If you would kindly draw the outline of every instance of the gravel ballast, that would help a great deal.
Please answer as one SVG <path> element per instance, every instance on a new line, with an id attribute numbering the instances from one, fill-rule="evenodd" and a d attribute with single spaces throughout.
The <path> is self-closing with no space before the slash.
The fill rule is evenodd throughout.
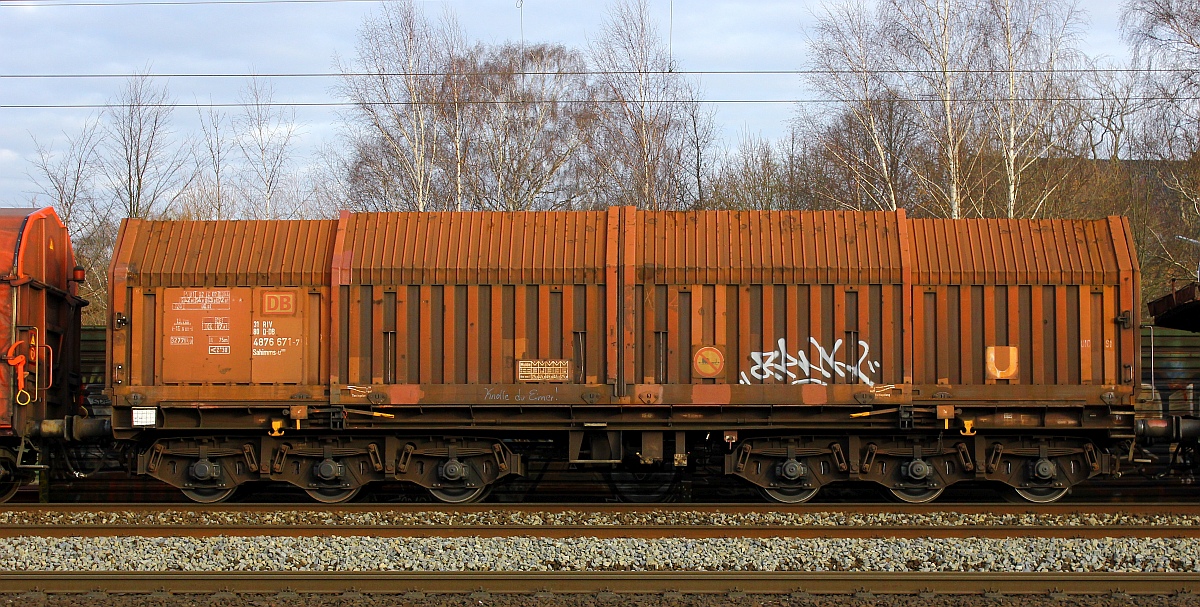
<path id="1" fill-rule="evenodd" d="M 485 601 L 461 595 L 429 595 L 422 599 L 408 599 L 391 595 L 351 597 L 320 595 L 304 595 L 284 597 L 276 595 L 241 595 L 219 598 L 203 595 L 182 594 L 159 597 L 125 596 L 87 597 L 87 607 L 479 607 L 483 605 L 491 607 L 593 607 L 598 604 L 608 607 L 630 606 L 643 607 L 967 607 L 1000 607 L 1004 605 L 1019 605 L 1026 607 L 1198 607 L 1200 600 L 1195 595 L 1114 597 L 1099 595 L 1059 598 L 1043 596 L 1006 597 L 1005 601 L 989 597 L 952 595 L 931 597 L 889 596 L 858 597 L 851 595 L 835 595 L 800 598 L 755 595 L 739 598 L 722 595 L 686 595 L 678 599 L 665 599 L 660 595 L 626 595 L 600 602 L 596 595 L 559 595 L 542 599 L 525 595 L 493 595 Z M 79 607 L 79 595 L 0 595 L 0 607 Z"/>
<path id="2" fill-rule="evenodd" d="M 0 571 L 408 571 L 848 571 L 1131 572 L 1194 572 L 1200 569 L 1200 538 L 1112 538 L 1090 539 L 1051 538 L 965 539 L 896 538 L 874 539 L 765 539 L 743 538 L 677 539 L 503 537 L 429 538 L 224 536 L 204 538 L 180 537 L 8 538 L 0 542 Z"/>
<path id="3" fill-rule="evenodd" d="M 1043 527 L 1200 526 L 1200 516 L 1126 513 L 996 514 L 947 511 L 918 513 L 790 512 L 785 511 L 735 512 L 666 509 L 595 512 L 584 510 L 517 510 L 499 508 L 462 511 L 406 509 L 382 510 L 117 510 L 66 512 L 12 509 L 0 512 L 0 525 L 60 526 L 178 526 L 181 530 L 211 526 L 302 526 L 359 527 L 353 536 L 317 537 L 246 536 L 186 537 L 40 537 L 31 529 L 29 535 L 0 540 L 0 570 L 13 571 L 603 571 L 819 571 L 1168 572 L 1200 571 L 1200 538 L 1111 537 L 1098 539 L 1017 537 L 1000 539 L 853 538 L 738 538 L 738 526 L 827 527 L 833 535 L 839 527 L 922 527 Z M 704 539 L 561 538 L 536 537 L 536 531 L 523 530 L 515 537 L 369 537 L 369 527 L 506 526 L 526 527 L 611 526 L 728 526 L 729 537 Z"/>

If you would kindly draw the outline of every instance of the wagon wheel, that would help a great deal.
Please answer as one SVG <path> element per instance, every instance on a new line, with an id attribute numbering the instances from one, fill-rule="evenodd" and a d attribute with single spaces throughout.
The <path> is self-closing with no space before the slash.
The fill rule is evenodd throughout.
<path id="1" fill-rule="evenodd" d="M 913 488 L 894 488 L 890 489 L 891 494 L 900 501 L 904 502 L 917 504 L 931 502 L 940 496 L 943 492 L 945 488 L 934 488 L 917 487 Z"/>
<path id="2" fill-rule="evenodd" d="M 6 502 L 14 496 L 15 494 L 24 483 L 18 480 L 13 480 L 5 482 L 0 482 L 0 503 Z"/>
<path id="3" fill-rule="evenodd" d="M 432 496 L 443 503 L 458 504 L 472 503 L 482 501 L 490 493 L 491 485 L 473 488 L 463 487 L 454 487 L 430 488 L 429 490 Z"/>
<path id="4" fill-rule="evenodd" d="M 7 502 L 17 491 L 23 485 L 30 482 L 33 479 L 16 474 L 17 464 L 15 457 L 7 450 L 0 450 L 0 478 L 6 479 L 0 482 L 0 502 Z"/>
<path id="5" fill-rule="evenodd" d="M 674 492 L 681 477 L 681 473 L 675 470 L 635 469 L 618 469 L 610 472 L 608 476 L 611 488 L 619 501 L 630 503 L 650 503 L 666 501 Z"/>
<path id="6" fill-rule="evenodd" d="M 810 500 L 819 492 L 820 488 L 768 488 L 760 487 L 760 493 L 769 500 L 781 503 L 792 504 L 797 504 L 806 502 Z"/>
<path id="7" fill-rule="evenodd" d="M 185 488 L 181 490 L 184 495 L 193 501 L 199 503 L 209 504 L 222 502 L 228 499 L 234 492 L 236 488 L 196 487 L 194 488 Z"/>
<path id="8" fill-rule="evenodd" d="M 346 502 L 357 496 L 362 487 L 360 486 L 349 489 L 341 488 L 327 488 L 307 489 L 306 492 L 311 498 L 319 502 L 330 504 Z"/>
<path id="9" fill-rule="evenodd" d="M 1021 498 L 1028 502 L 1044 504 L 1057 501 L 1066 495 L 1069 490 L 1068 488 L 1046 487 L 1032 487 L 1030 488 L 1014 488 L 1014 492 Z"/>

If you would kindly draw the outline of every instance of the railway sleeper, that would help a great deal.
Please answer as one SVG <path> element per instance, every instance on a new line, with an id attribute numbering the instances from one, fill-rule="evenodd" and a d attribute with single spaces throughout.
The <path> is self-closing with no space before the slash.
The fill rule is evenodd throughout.
<path id="1" fill-rule="evenodd" d="M 823 486 L 836 482 L 873 482 L 888 490 L 895 499 L 913 504 L 935 500 L 951 484 L 966 481 L 993 481 L 1005 484 L 1021 499 L 1044 504 L 1063 498 L 1072 486 L 1100 474 L 1119 475 L 1119 460 L 1084 437 L 977 435 L 884 436 L 839 436 L 801 435 L 744 438 L 725 457 L 725 473 L 739 476 L 757 487 L 770 500 L 787 503 L 800 503 L 814 498 Z"/>
<path id="2" fill-rule="evenodd" d="M 434 497 L 444 502 L 461 503 L 482 500 L 495 482 L 506 476 L 523 474 L 523 461 L 498 439 L 465 437 L 323 436 L 257 437 L 197 437 L 158 439 L 139 451 L 137 471 L 179 488 L 194 501 L 210 503 L 226 500 L 240 484 L 255 481 L 285 482 L 305 490 L 315 500 L 329 504 L 351 500 L 364 486 L 375 481 L 392 480 L 409 481 L 428 489 Z"/>

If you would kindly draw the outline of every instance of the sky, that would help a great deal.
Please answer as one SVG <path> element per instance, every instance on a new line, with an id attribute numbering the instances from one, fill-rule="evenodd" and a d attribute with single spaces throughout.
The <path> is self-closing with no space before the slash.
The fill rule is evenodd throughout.
<path id="1" fill-rule="evenodd" d="M 36 142 L 62 150 L 66 134 L 74 134 L 97 109 L 17 109 L 2 106 L 102 104 L 120 90 L 121 78 L 27 78 L 18 76 L 70 74 L 176 74 L 165 82 L 178 103 L 233 103 L 248 78 L 196 78 L 177 74 L 269 74 L 334 72 L 335 57 L 352 58 L 360 26 L 380 5 L 369 1 L 320 1 L 281 3 L 211 0 L 205 4 L 112 5 L 147 0 L 0 0 L 0 206 L 28 206 L 37 187 L 32 178 Z M 806 31 L 825 0 L 651 0 L 652 11 L 682 70 L 799 70 L 806 66 Z M 471 39 L 486 42 L 553 42 L 583 49 L 598 32 L 607 8 L 603 0 L 430 0 L 418 2 L 431 17 L 451 8 Z M 715 103 L 717 125 L 724 145 L 732 148 L 744 134 L 778 138 L 797 109 L 794 104 L 770 101 L 815 98 L 798 75 L 704 75 L 700 81 L 705 100 L 755 100 L 763 103 Z M 1118 31 L 1118 0 L 1080 1 L 1089 16 L 1082 47 L 1088 54 L 1121 57 L 1126 53 Z M 296 155 L 302 160 L 324 142 L 336 140 L 340 124 L 337 108 L 301 108 L 295 112 L 301 134 Z M 272 78 L 276 102 L 337 102 L 334 78 Z M 175 110 L 174 129 L 180 137 L 197 128 L 196 109 L 180 107 Z"/>

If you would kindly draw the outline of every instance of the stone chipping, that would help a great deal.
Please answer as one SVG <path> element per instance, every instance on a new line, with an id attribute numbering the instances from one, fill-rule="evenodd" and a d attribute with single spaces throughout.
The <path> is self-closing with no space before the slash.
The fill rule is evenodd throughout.
<path id="1" fill-rule="evenodd" d="M 429 538 L 230 536 L 206 537 L 72 537 L 56 538 L 25 536 L 0 540 L 0 571 L 446 571 L 756 571 L 863 572 L 868 571 L 1063 572 L 1200 572 L 1200 538 L 968 538 L 962 539 L 904 538 L 861 539 L 727 538 L 688 539 L 492 537 Z"/>
<path id="2" fill-rule="evenodd" d="M 1120 596 L 1098 595 L 1061 597 L 1027 596 L 996 598 L 980 596 L 874 596 L 834 595 L 805 597 L 758 595 L 735 597 L 723 595 L 684 595 L 674 598 L 653 594 L 620 595 L 602 600 L 595 594 L 539 596 L 493 594 L 487 600 L 464 595 L 427 595 L 422 598 L 409 598 L 404 595 L 361 595 L 357 596 L 306 594 L 245 594 L 222 596 L 186 594 L 140 595 L 96 595 L 86 596 L 87 607 L 481 607 L 592 607 L 599 604 L 608 607 L 628 606 L 645 607 L 1000 607 L 1006 605 L 1031 607 L 1200 607 L 1200 596 L 1183 594 L 1148 596 Z M 45 595 L 34 594 L 0 595 L 0 607 L 78 607 L 81 603 L 79 595 Z"/>
<path id="3" fill-rule="evenodd" d="M 869 571 L 1058 572 L 1200 572 L 1200 537 L 1039 538 L 1035 537 L 944 539 L 924 538 L 738 538 L 738 526 L 828 527 L 835 536 L 839 527 L 879 527 L 884 534 L 887 526 L 1113 527 L 1116 536 L 1121 526 L 1200 526 L 1200 516 L 1120 513 L 997 514 L 944 511 L 916 513 L 894 512 L 867 513 L 653 509 L 619 511 L 496 509 L 484 510 L 352 509 L 310 509 L 247 510 L 227 509 L 99 510 L 71 512 L 16 508 L 0 512 L 0 525 L 29 525 L 29 534 L 0 540 L 0 570 L 11 571 L 556 571 L 804 571 L 865 572 Z M 691 539 L 674 537 L 654 538 L 539 537 L 531 527 L 551 526 L 614 527 L 639 525 L 676 526 L 700 525 L 729 527 L 728 537 Z M 221 526 L 355 526 L 354 534 L 324 537 L 242 536 L 185 537 L 190 528 Z M 40 537 L 38 526 L 105 526 L 180 526 L 179 537 Z M 371 526 L 401 527 L 458 526 L 511 526 L 518 535 L 503 537 L 372 537 Z"/>

